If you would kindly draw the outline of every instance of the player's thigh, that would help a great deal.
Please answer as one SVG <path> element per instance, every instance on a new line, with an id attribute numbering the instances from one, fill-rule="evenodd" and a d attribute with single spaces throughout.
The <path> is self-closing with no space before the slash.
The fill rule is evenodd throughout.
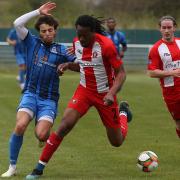
<path id="1" fill-rule="evenodd" d="M 25 131 L 31 120 L 32 119 L 30 115 L 25 111 L 18 111 L 16 117 L 16 123 L 14 131 L 16 134 L 22 135 Z"/>
<path id="2" fill-rule="evenodd" d="M 121 145 L 123 143 L 124 139 L 124 137 L 123 136 L 120 128 L 116 128 L 106 127 L 107 136 L 109 140 L 109 141 L 113 146 L 117 146 L 117 147 Z"/>
<path id="3" fill-rule="evenodd" d="M 57 110 L 58 106 L 56 101 L 48 99 L 43 99 L 39 97 L 38 99 L 37 97 L 37 106 L 36 119 L 35 119 L 37 124 L 38 123 L 43 120 L 49 121 L 49 122 L 53 124 L 57 114 Z"/>
<path id="4" fill-rule="evenodd" d="M 104 104 L 103 98 L 98 98 L 94 104 L 96 108 L 97 109 L 102 121 L 105 126 L 105 127 L 114 128 L 119 128 L 120 126 L 120 125 L 119 108 L 116 99 L 115 100 L 113 104 L 109 106 L 105 105 Z"/>
<path id="5" fill-rule="evenodd" d="M 171 113 L 171 115 L 176 122 L 177 120 L 177 122 L 179 126 L 180 114 L 180 100 L 175 100 L 177 101 L 173 101 L 167 102 L 166 100 L 166 104 L 170 113 Z"/>
<path id="6" fill-rule="evenodd" d="M 70 108 L 70 109 L 66 111 L 68 112 L 64 114 L 65 116 L 65 114 L 69 113 L 70 110 L 71 109 L 73 109 L 77 111 L 77 113 L 78 111 L 81 117 L 88 111 L 88 110 L 92 105 L 91 101 L 89 100 L 89 96 L 85 88 L 81 86 L 78 86 L 78 87 L 75 92 L 73 96 L 69 102 L 68 103 L 67 107 Z"/>
<path id="7" fill-rule="evenodd" d="M 117 146 L 117 147 L 121 145 L 124 139 L 122 134 L 121 131 L 120 126 L 121 128 L 119 113 L 119 109 L 118 104 L 116 98 L 114 102 L 111 106 L 107 106 L 103 104 L 103 98 L 98 98 L 100 99 L 96 100 L 95 106 L 97 109 L 103 123 L 106 128 L 107 136 L 110 142 L 113 146 Z"/>
<path id="8" fill-rule="evenodd" d="M 20 134 L 24 133 L 30 121 L 32 120 L 35 113 L 35 100 L 34 96 L 30 93 L 24 93 L 20 101 L 20 103 L 17 110 L 16 120 L 16 124 L 15 131 L 16 132 L 19 134 Z"/>
<path id="9" fill-rule="evenodd" d="M 25 112 L 31 116 L 31 118 L 32 120 L 35 115 L 37 110 L 36 97 L 37 96 L 32 93 L 28 92 L 24 92 L 24 93 L 21 98 L 20 101 L 19 105 L 17 109 L 18 113 L 19 111 L 23 111 Z"/>

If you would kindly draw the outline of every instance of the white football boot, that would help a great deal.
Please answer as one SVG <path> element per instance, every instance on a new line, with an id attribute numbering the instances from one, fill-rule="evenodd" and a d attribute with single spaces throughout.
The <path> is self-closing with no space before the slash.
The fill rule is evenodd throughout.
<path id="1" fill-rule="evenodd" d="M 6 178 L 14 176 L 17 174 L 16 165 L 10 165 L 8 170 L 0 176 L 3 177 L 8 177 Z"/>

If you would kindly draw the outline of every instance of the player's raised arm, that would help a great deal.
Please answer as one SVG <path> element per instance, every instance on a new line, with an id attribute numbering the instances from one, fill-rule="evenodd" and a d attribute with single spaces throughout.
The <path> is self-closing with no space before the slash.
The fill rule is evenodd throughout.
<path id="1" fill-rule="evenodd" d="M 37 9 L 28 13 L 25 14 L 21 16 L 14 21 L 14 26 L 18 35 L 21 40 L 24 40 L 28 33 L 28 29 L 25 26 L 25 25 L 28 21 L 34 17 L 35 17 L 41 14 L 44 15 L 52 15 L 48 13 L 50 12 L 48 11 L 50 11 L 56 7 L 56 4 L 52 2 L 48 2 L 44 4 Z"/>

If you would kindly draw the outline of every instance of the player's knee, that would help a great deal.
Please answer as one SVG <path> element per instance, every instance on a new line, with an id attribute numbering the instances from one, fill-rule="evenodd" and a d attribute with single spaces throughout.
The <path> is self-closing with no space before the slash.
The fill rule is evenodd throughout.
<path id="1" fill-rule="evenodd" d="M 23 135 L 26 129 L 26 124 L 21 123 L 17 123 L 15 129 L 15 133 L 19 135 Z"/>
<path id="2" fill-rule="evenodd" d="M 123 140 L 115 140 L 117 141 L 113 140 L 115 141 L 111 140 L 110 143 L 113 147 L 119 147 L 123 144 Z"/>
<path id="3" fill-rule="evenodd" d="M 111 145 L 114 147 L 119 147 L 124 143 L 122 142 L 111 142 Z"/>
<path id="4" fill-rule="evenodd" d="M 67 135 L 71 130 L 73 127 L 72 125 L 63 121 L 62 121 L 57 131 L 57 133 L 59 137 L 63 137 Z"/>
<path id="5" fill-rule="evenodd" d="M 36 137 L 41 141 L 46 141 L 47 140 L 49 136 L 49 132 L 36 132 Z"/>

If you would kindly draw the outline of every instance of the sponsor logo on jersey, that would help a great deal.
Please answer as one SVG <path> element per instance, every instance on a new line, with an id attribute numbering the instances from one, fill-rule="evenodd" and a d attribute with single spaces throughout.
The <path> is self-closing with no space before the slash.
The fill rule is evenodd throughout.
<path id="1" fill-rule="evenodd" d="M 80 54 L 82 54 L 82 50 L 78 49 L 77 48 L 77 52 Z"/>
<path id="2" fill-rule="evenodd" d="M 77 99 L 73 99 L 72 102 L 74 104 L 75 104 L 79 101 Z"/>
<path id="3" fill-rule="evenodd" d="M 164 56 L 170 56 L 172 55 L 168 53 L 164 53 Z"/>
<path id="4" fill-rule="evenodd" d="M 165 68 L 168 69 L 176 69 L 180 68 L 180 60 L 176 60 L 178 61 L 167 62 L 165 65 Z"/>
<path id="5" fill-rule="evenodd" d="M 95 50 L 92 55 L 93 58 L 97 58 L 98 56 L 98 54 Z"/>
<path id="6" fill-rule="evenodd" d="M 57 50 L 55 46 L 53 47 L 52 48 L 50 52 L 57 54 Z"/>

